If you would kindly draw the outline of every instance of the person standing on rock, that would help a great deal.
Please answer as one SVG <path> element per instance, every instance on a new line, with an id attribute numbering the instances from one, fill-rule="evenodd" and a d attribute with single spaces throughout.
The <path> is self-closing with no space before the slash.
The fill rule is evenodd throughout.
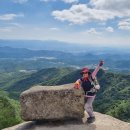
<path id="1" fill-rule="evenodd" d="M 74 88 L 76 89 L 80 89 L 80 87 L 82 87 L 85 93 L 85 109 L 89 116 L 87 119 L 87 122 L 90 123 L 94 122 L 95 120 L 95 116 L 93 112 L 93 107 L 92 105 L 96 95 L 96 93 L 100 88 L 100 86 L 97 81 L 96 76 L 100 68 L 104 63 L 105 62 L 101 60 L 95 70 L 91 73 L 88 68 L 83 68 L 81 72 L 79 73 L 83 76 L 75 82 Z"/>

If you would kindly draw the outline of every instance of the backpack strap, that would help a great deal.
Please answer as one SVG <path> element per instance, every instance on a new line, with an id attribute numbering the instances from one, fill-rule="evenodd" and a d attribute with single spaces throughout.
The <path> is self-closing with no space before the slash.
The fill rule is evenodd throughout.
<path id="1" fill-rule="evenodd" d="M 93 88 L 88 92 L 97 92 L 98 91 L 95 86 L 98 85 L 99 85 L 99 84 L 96 77 L 93 79 L 91 75 L 89 78 L 89 80 L 91 83 L 92 86 L 93 84 Z"/>
<path id="2" fill-rule="evenodd" d="M 93 79 L 91 75 L 88 80 L 90 81 L 93 86 L 99 85 L 99 84 L 96 77 Z"/>

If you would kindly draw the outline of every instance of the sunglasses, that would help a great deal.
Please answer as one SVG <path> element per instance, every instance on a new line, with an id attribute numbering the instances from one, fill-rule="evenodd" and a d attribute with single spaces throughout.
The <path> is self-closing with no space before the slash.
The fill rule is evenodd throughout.
<path id="1" fill-rule="evenodd" d="M 82 73 L 85 74 L 89 74 L 87 73 Z"/>
<path id="2" fill-rule="evenodd" d="M 86 74 L 88 74 L 88 72 L 82 72 L 81 75 Z"/>
<path id="3" fill-rule="evenodd" d="M 90 75 L 92 73 L 90 72 L 82 72 L 80 73 L 81 75 L 86 74 Z"/>

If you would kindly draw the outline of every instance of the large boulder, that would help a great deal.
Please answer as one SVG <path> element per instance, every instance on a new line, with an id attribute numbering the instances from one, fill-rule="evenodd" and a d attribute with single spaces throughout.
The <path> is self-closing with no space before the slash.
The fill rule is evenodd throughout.
<path id="1" fill-rule="evenodd" d="M 83 91 L 82 89 L 78 90 L 77 90 L 73 88 L 73 84 L 65 84 L 67 85 L 53 86 L 35 86 L 25 91 L 20 95 L 21 113 L 22 118 L 26 121 L 39 120 L 56 120 L 63 119 L 78 118 L 82 118 L 84 115 L 84 96 Z"/>

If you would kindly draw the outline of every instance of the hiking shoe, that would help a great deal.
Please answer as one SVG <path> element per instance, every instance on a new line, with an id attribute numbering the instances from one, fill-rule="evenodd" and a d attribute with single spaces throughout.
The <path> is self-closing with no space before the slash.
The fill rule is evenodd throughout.
<path id="1" fill-rule="evenodd" d="M 87 118 L 87 123 L 93 123 L 95 121 L 95 117 L 91 117 Z"/>

